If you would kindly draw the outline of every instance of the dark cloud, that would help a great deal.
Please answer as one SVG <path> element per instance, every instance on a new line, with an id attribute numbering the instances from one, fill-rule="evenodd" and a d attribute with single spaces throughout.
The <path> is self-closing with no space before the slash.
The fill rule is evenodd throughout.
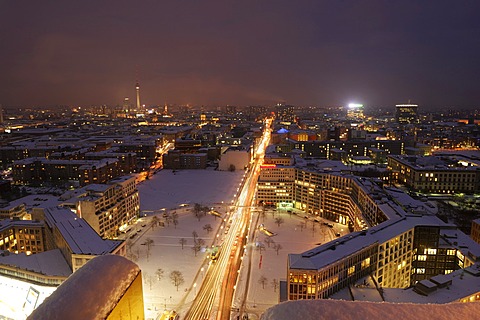
<path id="1" fill-rule="evenodd" d="M 0 73 L 0 103 L 7 105 L 102 104 L 118 104 L 127 96 L 133 96 L 135 79 L 140 79 L 142 99 L 146 104 L 180 103 L 203 104 L 252 104 L 285 101 L 295 104 L 343 104 L 355 99 L 369 105 L 390 105 L 410 99 L 425 106 L 450 105 L 474 107 L 479 99 L 478 86 L 480 43 L 478 36 L 480 28 L 476 14 L 480 6 L 477 1 L 265 1 L 192 1 L 92 1 L 70 2 L 46 1 L 36 2 L 0 1 Z"/>

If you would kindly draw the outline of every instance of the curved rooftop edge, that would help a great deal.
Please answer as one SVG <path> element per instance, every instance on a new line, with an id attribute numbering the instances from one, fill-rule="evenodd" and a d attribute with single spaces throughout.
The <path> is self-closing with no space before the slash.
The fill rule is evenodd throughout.
<path id="1" fill-rule="evenodd" d="M 64 282 L 39 306 L 33 312 L 27 319 L 30 320 L 44 320 L 67 319 L 71 320 L 90 319 L 107 319 L 123 297 L 129 288 L 138 277 L 141 272 L 140 268 L 133 262 L 119 255 L 102 255 L 91 260 L 74 273 Z M 140 297 L 139 302 L 143 311 L 143 301 Z M 141 287 L 141 277 L 139 277 L 140 285 Z"/>
<path id="2" fill-rule="evenodd" d="M 325 319 L 352 320 L 356 319 L 383 320 L 416 320 L 420 319 L 427 320 L 460 319 L 469 320 L 477 319 L 480 312 L 480 302 L 465 303 L 433 304 L 421 304 L 399 303 L 352 301 L 330 300 L 298 300 L 281 303 L 266 310 L 266 312 L 261 316 L 261 320 L 320 320 Z"/>

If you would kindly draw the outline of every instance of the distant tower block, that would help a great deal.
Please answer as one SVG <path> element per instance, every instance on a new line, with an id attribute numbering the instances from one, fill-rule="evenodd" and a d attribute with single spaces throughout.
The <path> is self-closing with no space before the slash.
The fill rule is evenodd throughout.
<path id="1" fill-rule="evenodd" d="M 123 112 L 128 113 L 130 112 L 130 102 L 128 97 L 125 97 L 123 107 Z"/>
<path id="2" fill-rule="evenodd" d="M 136 91 L 136 109 L 137 111 L 140 110 L 141 106 L 140 101 L 140 87 L 138 82 L 137 82 L 135 87 Z"/>
<path id="3" fill-rule="evenodd" d="M 398 123 L 417 123 L 418 121 L 418 106 L 419 105 L 407 103 L 409 104 L 400 104 L 396 105 L 396 111 L 395 116 L 397 124 Z"/>

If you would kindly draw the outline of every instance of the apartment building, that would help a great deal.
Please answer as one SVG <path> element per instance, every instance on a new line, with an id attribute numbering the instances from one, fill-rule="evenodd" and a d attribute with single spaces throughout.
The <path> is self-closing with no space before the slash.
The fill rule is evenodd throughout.
<path id="1" fill-rule="evenodd" d="M 92 184 L 76 190 L 66 193 L 61 197 L 66 200 L 62 204 L 76 213 L 78 217 L 85 219 L 96 232 L 103 238 L 112 238 L 118 236 L 120 229 L 125 227 L 133 222 L 139 215 L 140 202 L 134 176 L 123 176 L 109 181 L 108 184 Z"/>
<path id="2" fill-rule="evenodd" d="M 4 220 L 0 220 L 0 250 L 5 250 L 14 253 L 24 253 L 27 255 L 34 254 L 45 251 L 45 238 L 43 222 L 36 221 L 13 219 L 6 219 Z"/>
<path id="3" fill-rule="evenodd" d="M 105 183 L 121 174 L 121 169 L 117 159 L 87 160 L 51 160 L 43 158 L 29 158 L 14 162 L 12 170 L 13 180 L 15 184 L 28 185 L 41 185 L 46 182 L 49 183 L 64 183 L 70 181 L 82 186 L 93 183 Z"/>

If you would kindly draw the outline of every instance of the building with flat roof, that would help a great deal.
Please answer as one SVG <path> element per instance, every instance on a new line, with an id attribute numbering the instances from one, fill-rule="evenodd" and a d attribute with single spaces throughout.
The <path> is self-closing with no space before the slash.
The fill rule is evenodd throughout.
<path id="1" fill-rule="evenodd" d="M 409 124 L 410 123 L 417 123 L 419 119 L 418 118 L 418 105 L 412 104 L 408 103 L 410 104 L 400 104 L 396 105 L 395 118 L 396 122 Z"/>
<path id="2" fill-rule="evenodd" d="M 96 232 L 103 238 L 114 238 L 138 217 L 140 212 L 140 203 L 138 191 L 136 187 L 135 177 L 128 175 L 111 180 L 106 184 L 91 184 L 76 190 L 65 193 L 62 197 L 63 200 L 62 205 L 68 207 L 81 218 L 85 219 Z"/>
<path id="3" fill-rule="evenodd" d="M 299 254 L 289 254 L 287 265 L 287 300 L 330 298 L 342 290 L 370 278 L 372 285 L 377 288 L 381 299 L 382 292 L 379 288 L 403 288 L 416 287 L 416 293 L 429 294 L 442 286 L 430 282 L 433 276 L 444 275 L 453 277 L 466 268 L 480 266 L 480 245 L 457 229 L 455 225 L 448 224 L 436 217 L 437 208 L 433 203 L 416 200 L 397 188 L 383 186 L 382 182 L 372 179 L 357 177 L 331 165 L 323 168 L 307 162 L 297 164 L 293 196 L 290 200 L 295 207 L 308 213 L 348 225 L 354 232 L 325 244 Z M 480 290 L 474 289 L 457 294 L 451 301 L 480 300 Z"/>
<path id="4" fill-rule="evenodd" d="M 440 193 L 444 194 L 461 193 L 465 193 L 472 194 L 480 191 L 480 158 L 472 157 L 467 156 L 461 153 L 439 154 L 431 156 L 388 155 L 388 166 L 392 172 L 391 176 L 392 182 L 402 184 L 416 191 L 427 193 Z"/>
<path id="5" fill-rule="evenodd" d="M 80 218 L 68 208 L 64 207 L 55 207 L 43 209 L 44 221 L 45 219 L 46 243 L 47 249 L 60 249 L 67 263 L 74 273 L 87 262 L 97 256 L 108 254 L 116 254 L 126 256 L 125 242 L 121 240 L 112 240 L 102 239 L 99 235 L 85 220 Z"/>

